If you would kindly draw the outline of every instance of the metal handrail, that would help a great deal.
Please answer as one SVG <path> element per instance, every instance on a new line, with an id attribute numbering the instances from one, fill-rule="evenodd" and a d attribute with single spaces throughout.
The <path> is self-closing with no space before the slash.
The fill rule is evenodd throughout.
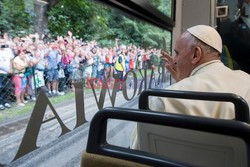
<path id="1" fill-rule="evenodd" d="M 234 104 L 235 110 L 235 120 L 249 123 L 249 107 L 247 103 L 241 96 L 232 93 L 228 93 L 208 92 L 202 92 L 186 91 L 159 89 L 149 89 L 142 92 L 139 97 L 139 109 L 149 109 L 149 96 L 167 97 L 171 98 L 188 99 L 199 100 L 216 101 L 227 102 L 231 102 Z"/>
<path id="2" fill-rule="evenodd" d="M 127 109 L 121 108 L 107 108 L 103 109 L 96 113 L 91 122 L 89 131 L 87 147 L 85 152 L 96 154 L 117 158 L 149 165 L 156 166 L 168 166 L 172 167 L 177 166 L 190 166 L 192 165 L 180 163 L 155 154 L 145 152 L 121 147 L 108 144 L 106 140 L 107 126 L 107 119 L 113 119 L 126 120 L 161 125 L 177 127 L 187 129 L 189 129 L 215 133 L 223 135 L 233 136 L 241 138 L 246 143 L 249 151 L 250 135 L 250 125 L 243 122 L 228 120 L 224 120 L 209 118 L 176 114 L 146 110 Z M 247 154 L 248 159 L 249 161 L 249 153 Z"/>

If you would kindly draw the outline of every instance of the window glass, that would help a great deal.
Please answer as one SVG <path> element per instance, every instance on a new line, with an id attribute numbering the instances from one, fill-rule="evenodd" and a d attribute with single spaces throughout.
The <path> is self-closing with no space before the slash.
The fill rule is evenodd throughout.
<path id="1" fill-rule="evenodd" d="M 159 10 L 167 16 L 171 18 L 173 18 L 173 13 L 172 15 L 173 9 L 173 0 L 149 0 L 150 4 L 157 8 Z"/>
<path id="2" fill-rule="evenodd" d="M 162 50 L 171 51 L 171 32 L 156 27 L 150 24 L 136 19 L 130 15 L 105 5 L 85 0 L 53 0 L 49 1 L 37 0 L 0 0 L 0 164 L 15 166 L 19 165 L 28 166 L 55 166 L 54 162 L 58 162 L 57 166 L 80 166 L 80 154 L 85 150 L 88 132 L 89 122 L 97 111 L 104 107 L 119 107 L 138 108 L 138 95 L 146 88 L 162 88 L 169 84 L 169 74 L 165 71 L 159 55 Z M 134 128 L 134 124 L 127 127 L 126 123 L 118 124 L 119 133 L 126 129 L 130 132 Z M 118 132 L 115 125 L 112 136 Z M 115 143 L 119 142 L 119 136 Z"/>
<path id="3" fill-rule="evenodd" d="M 236 1 L 224 0 L 220 0 L 219 2 L 218 0 L 218 5 L 223 6 L 227 5 L 229 9 L 228 11 L 228 15 L 229 16 L 218 19 L 219 24 L 218 25 L 218 29 L 222 37 L 224 46 L 222 56 L 222 60 L 224 64 L 233 69 L 240 69 L 250 74 L 250 59 L 248 55 L 250 54 L 250 40 L 249 42 L 250 34 L 250 1 L 248 0 L 240 0 Z"/>

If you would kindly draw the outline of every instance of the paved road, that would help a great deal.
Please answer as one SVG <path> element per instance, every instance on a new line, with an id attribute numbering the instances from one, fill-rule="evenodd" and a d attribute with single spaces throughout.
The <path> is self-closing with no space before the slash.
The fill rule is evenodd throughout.
<path id="1" fill-rule="evenodd" d="M 30 117 L 30 114 L 27 115 L 7 123 L 0 125 L 0 164 L 3 164 L 7 166 L 30 167 L 38 166 L 51 167 L 68 167 L 76 167 L 80 165 L 80 155 L 85 151 L 89 127 L 89 122 L 73 130 L 76 123 L 76 115 L 75 99 L 69 99 L 69 100 L 54 106 L 55 109 L 66 126 L 73 131 L 67 133 L 60 137 L 61 130 L 57 121 L 55 120 L 42 124 L 37 143 L 38 149 L 12 162 L 15 156 L 20 144 Z M 130 138 L 132 131 L 135 127 L 137 123 L 115 120 L 109 120 L 108 126 L 107 141 L 113 144 L 126 147 L 130 146 Z M 87 121 L 91 121 L 92 117 L 98 110 L 93 94 L 91 93 L 85 95 L 85 114 Z M 138 108 L 138 97 L 136 97 L 130 101 L 126 101 L 121 91 L 117 93 L 115 107 L 134 108 Z M 45 119 L 54 116 L 51 110 L 48 106 L 45 115 Z M 108 95 L 106 93 L 106 97 L 104 107 L 108 107 L 112 106 Z M 133 89 L 128 89 L 128 96 L 132 98 Z M 168 85 L 164 83 L 164 87 Z"/>
<path id="2" fill-rule="evenodd" d="M 80 155 L 85 150 L 87 138 L 88 136 L 89 122 L 76 129 L 72 130 L 74 128 L 76 120 L 75 111 L 75 100 L 70 100 L 68 101 L 54 106 L 65 124 L 72 131 L 58 138 L 60 134 L 60 128 L 57 121 L 51 121 L 42 125 L 37 144 L 40 148 L 32 152 L 13 162 L 12 161 L 18 149 L 29 119 L 29 115 L 6 125 L 1 126 L 0 139 L 0 163 L 9 166 L 28 166 L 32 167 L 37 166 L 55 167 L 62 166 L 68 166 L 72 167 L 80 165 Z M 108 126 L 108 137 L 107 139 L 110 143 L 126 147 L 129 147 L 131 133 L 135 126 L 135 122 L 128 122 L 115 120 L 111 120 Z M 86 119 L 90 121 L 98 109 L 93 95 L 89 94 L 85 96 L 85 107 Z M 115 106 L 120 107 L 137 108 L 138 103 L 138 99 L 137 97 L 130 101 L 126 101 L 123 96 L 122 92 L 118 92 Z M 109 97 L 107 95 L 104 107 L 109 107 L 111 104 Z M 52 112 L 48 106 L 45 117 L 52 117 Z"/>

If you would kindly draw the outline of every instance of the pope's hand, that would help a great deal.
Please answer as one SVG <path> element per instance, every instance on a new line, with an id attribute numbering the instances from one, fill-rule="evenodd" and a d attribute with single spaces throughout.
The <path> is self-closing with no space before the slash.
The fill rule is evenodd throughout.
<path id="1" fill-rule="evenodd" d="M 176 63 L 174 61 L 173 57 L 169 56 L 171 55 L 166 52 L 162 51 L 161 54 L 161 59 L 165 62 L 165 66 L 171 74 L 173 78 L 177 81 L 181 80 L 179 79 L 179 75 L 178 71 L 176 67 Z"/>

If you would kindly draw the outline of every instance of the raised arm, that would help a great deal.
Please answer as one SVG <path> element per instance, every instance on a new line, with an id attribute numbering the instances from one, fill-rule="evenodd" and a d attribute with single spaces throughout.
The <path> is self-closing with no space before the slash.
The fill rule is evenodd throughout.
<path id="1" fill-rule="evenodd" d="M 174 60 L 172 56 L 166 52 L 162 51 L 161 54 L 162 54 L 161 59 L 165 62 L 165 66 L 169 71 L 174 79 L 178 82 L 180 80 L 178 71 L 176 67 L 176 63 L 174 63 Z"/>

